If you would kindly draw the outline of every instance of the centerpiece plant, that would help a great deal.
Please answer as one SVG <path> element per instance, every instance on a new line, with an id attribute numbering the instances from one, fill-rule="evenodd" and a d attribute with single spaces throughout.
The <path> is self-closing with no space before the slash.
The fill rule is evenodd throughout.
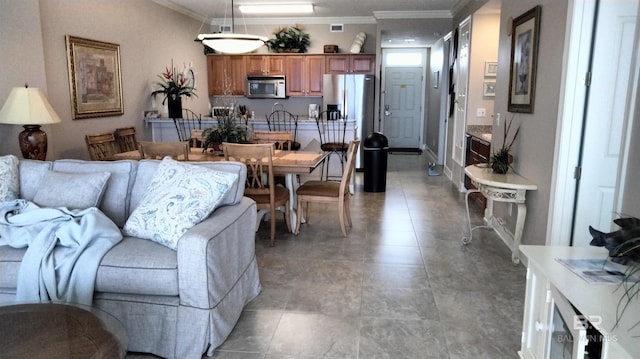
<path id="1" fill-rule="evenodd" d="M 492 154 L 489 160 L 489 165 L 495 173 L 505 174 L 508 170 L 512 161 L 513 157 L 510 153 L 511 148 L 515 141 L 519 133 L 520 127 L 517 128 L 511 140 L 512 141 L 508 141 L 508 136 L 510 132 L 512 123 L 513 123 L 513 118 L 508 122 L 504 128 L 503 141 L 502 147 L 496 151 Z"/>
<path id="2" fill-rule="evenodd" d="M 193 81 L 193 76 L 188 76 L 188 72 L 192 70 L 185 68 L 184 72 L 178 72 L 172 63 L 171 68 L 166 67 L 164 72 L 158 76 L 161 80 L 155 83 L 156 89 L 150 94 L 154 98 L 158 95 L 163 95 L 162 105 L 164 105 L 167 101 L 169 116 L 171 118 L 182 118 L 182 97 L 197 97 Z"/>
<path id="3" fill-rule="evenodd" d="M 282 27 L 277 29 L 273 32 L 274 38 L 267 40 L 266 43 L 269 49 L 275 52 L 294 52 L 305 53 L 310 43 L 309 34 L 305 33 L 302 25 L 296 24 L 297 25 Z"/>

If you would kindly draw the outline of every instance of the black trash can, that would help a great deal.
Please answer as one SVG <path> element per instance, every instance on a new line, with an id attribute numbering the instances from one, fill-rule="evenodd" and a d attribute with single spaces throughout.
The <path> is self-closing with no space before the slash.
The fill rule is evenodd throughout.
<path id="1" fill-rule="evenodd" d="M 374 132 L 365 138 L 363 143 L 364 159 L 364 192 L 384 192 L 386 188 L 387 156 L 388 158 L 388 139 L 382 134 L 378 132 Z"/>

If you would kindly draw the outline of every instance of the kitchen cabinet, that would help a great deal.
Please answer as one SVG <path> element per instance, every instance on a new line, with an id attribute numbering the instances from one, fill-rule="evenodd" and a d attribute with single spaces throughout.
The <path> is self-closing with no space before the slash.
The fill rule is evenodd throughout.
<path id="1" fill-rule="evenodd" d="M 325 58 L 323 55 L 292 55 L 286 57 L 285 69 L 286 83 L 286 94 L 289 96 L 322 96 L 322 80 L 324 72 Z"/>
<path id="2" fill-rule="evenodd" d="M 246 77 L 245 55 L 208 55 L 207 60 L 208 89 L 210 96 L 217 95 L 245 95 Z"/>
<path id="3" fill-rule="evenodd" d="M 262 76 L 285 75 L 285 56 L 273 55 L 246 55 L 246 74 L 252 76 Z"/>
<path id="4" fill-rule="evenodd" d="M 327 74 L 373 74 L 375 70 L 375 54 L 355 54 L 353 55 L 341 54 L 339 55 L 325 55 L 325 66 Z"/>
<path id="5" fill-rule="evenodd" d="M 471 135 L 467 134 L 467 149 L 465 165 L 466 166 L 478 164 L 487 164 L 490 156 L 490 148 L 491 144 L 488 142 Z M 469 196 L 482 208 L 486 208 L 486 198 L 479 193 L 474 193 Z M 469 177 L 465 175 L 465 188 L 470 189 L 476 189 Z"/>

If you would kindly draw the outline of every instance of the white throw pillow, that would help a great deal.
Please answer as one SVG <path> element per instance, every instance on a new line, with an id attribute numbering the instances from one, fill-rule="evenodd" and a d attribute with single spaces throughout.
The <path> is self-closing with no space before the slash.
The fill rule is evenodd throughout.
<path id="1" fill-rule="evenodd" d="M 179 162 L 165 156 L 154 175 L 149 187 L 140 204 L 132 213 L 125 224 L 123 230 L 124 235 L 147 239 L 176 250 L 179 238 L 189 229 L 203 220 L 218 206 L 225 195 L 238 179 L 237 174 L 212 170 L 208 168 Z"/>
<path id="2" fill-rule="evenodd" d="M 19 172 L 18 167 L 19 161 L 17 157 L 13 155 L 7 155 L 3 156 L 0 156 L 0 202 L 14 200 L 19 198 Z"/>
<path id="3" fill-rule="evenodd" d="M 33 202 L 42 207 L 65 207 L 69 209 L 84 209 L 92 207 L 98 207 L 101 202 L 102 197 L 107 186 L 108 180 L 111 174 L 107 172 L 73 173 L 50 171 L 43 177 L 39 188 L 34 197 Z"/>

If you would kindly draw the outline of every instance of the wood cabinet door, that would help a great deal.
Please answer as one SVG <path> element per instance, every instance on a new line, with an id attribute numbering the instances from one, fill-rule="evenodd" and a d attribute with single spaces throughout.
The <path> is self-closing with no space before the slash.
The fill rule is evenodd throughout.
<path id="1" fill-rule="evenodd" d="M 265 63 L 268 75 L 285 75 L 285 56 L 273 55 L 265 56 Z"/>
<path id="2" fill-rule="evenodd" d="M 327 74 L 344 74 L 348 73 L 349 69 L 349 55 L 327 55 L 325 58 L 325 69 Z"/>
<path id="3" fill-rule="evenodd" d="M 244 56 L 238 55 L 208 55 L 207 60 L 208 93 L 210 96 L 217 95 L 224 95 L 228 93 L 234 95 L 244 95 L 246 83 L 246 72 Z"/>
<path id="4" fill-rule="evenodd" d="M 366 54 L 364 55 L 350 55 L 350 73 L 369 74 L 373 74 L 375 66 L 375 55 Z"/>
<path id="5" fill-rule="evenodd" d="M 250 55 L 245 56 L 246 72 L 247 75 L 257 76 L 261 76 L 265 74 L 266 69 L 264 67 L 264 61 L 263 56 Z"/>
<path id="6" fill-rule="evenodd" d="M 305 83 L 306 78 L 305 69 L 305 57 L 302 55 L 286 56 L 286 94 L 289 96 L 304 96 L 306 88 Z"/>
<path id="7" fill-rule="evenodd" d="M 246 61 L 246 74 L 252 76 L 285 75 L 285 56 L 273 55 L 245 55 Z"/>
<path id="8" fill-rule="evenodd" d="M 306 68 L 307 75 L 306 77 L 307 89 L 306 96 L 322 96 L 323 90 L 323 78 L 325 66 L 325 56 L 321 55 L 311 55 L 306 57 L 306 61 L 307 65 Z"/>
<path id="9" fill-rule="evenodd" d="M 245 95 L 246 91 L 246 72 L 245 57 L 241 55 L 230 55 L 228 61 L 229 76 L 231 80 L 231 89 L 232 95 Z"/>

